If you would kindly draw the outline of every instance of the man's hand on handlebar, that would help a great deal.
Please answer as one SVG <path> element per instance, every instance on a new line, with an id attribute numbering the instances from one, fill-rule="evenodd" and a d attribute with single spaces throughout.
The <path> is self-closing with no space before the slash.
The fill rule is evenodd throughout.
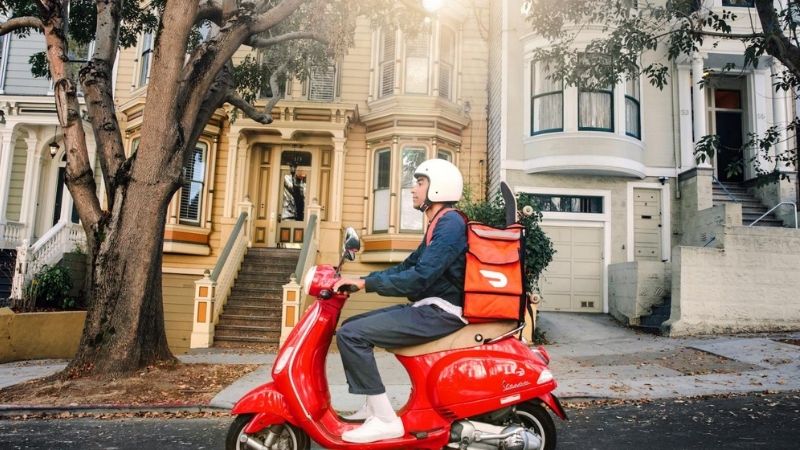
<path id="1" fill-rule="evenodd" d="M 364 280 L 360 278 L 356 279 L 344 278 L 340 278 L 333 286 L 334 292 L 344 291 L 355 292 L 359 290 L 364 289 L 365 284 Z"/>

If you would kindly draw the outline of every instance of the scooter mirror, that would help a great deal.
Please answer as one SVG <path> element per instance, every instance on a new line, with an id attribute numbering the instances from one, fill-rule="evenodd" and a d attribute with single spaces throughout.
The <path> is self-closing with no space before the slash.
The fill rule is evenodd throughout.
<path id="1" fill-rule="evenodd" d="M 345 231 L 345 236 L 344 240 L 343 251 L 344 255 L 347 260 L 352 261 L 355 259 L 355 253 L 360 250 L 360 239 L 357 233 L 352 227 L 348 227 Z"/>

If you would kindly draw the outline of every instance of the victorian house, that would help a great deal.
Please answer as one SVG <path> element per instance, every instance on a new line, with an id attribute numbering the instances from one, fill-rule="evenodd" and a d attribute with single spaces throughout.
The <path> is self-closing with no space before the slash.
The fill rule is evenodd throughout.
<path id="1" fill-rule="evenodd" d="M 610 313 L 626 323 L 651 327 L 675 334 L 737 330 L 796 328 L 800 323 L 797 277 L 788 270 L 800 263 L 800 232 L 796 228 L 795 201 L 796 173 L 786 173 L 792 180 L 757 188 L 752 149 L 723 152 L 706 162 L 696 163 L 693 146 L 704 136 L 716 134 L 727 149 L 740 149 L 750 133 L 763 134 L 771 125 L 784 126 L 796 116 L 791 93 L 773 89 L 773 76 L 784 69 L 775 59 L 762 55 L 757 68 L 744 67 L 744 46 L 737 40 L 722 40 L 717 46 L 710 38 L 696 53 L 668 62 L 665 48 L 643 55 L 643 63 L 659 61 L 669 67 L 669 84 L 661 91 L 643 79 L 627 80 L 601 90 L 583 90 L 548 77 L 543 64 L 533 58 L 533 50 L 547 45 L 547 40 L 533 33 L 525 17 L 536 2 L 517 0 L 491 2 L 488 160 L 490 188 L 505 179 L 520 194 L 535 196 L 543 212 L 543 228 L 553 241 L 557 252 L 541 281 L 541 310 Z M 759 22 L 751 1 L 706 0 L 703 5 L 718 12 L 726 8 L 736 13 L 732 32 L 747 32 Z M 579 48 L 602 31 L 588 26 L 574 42 Z M 725 169 L 733 158 L 745 160 L 744 171 L 733 176 Z M 795 143 L 784 131 L 777 152 Z"/>

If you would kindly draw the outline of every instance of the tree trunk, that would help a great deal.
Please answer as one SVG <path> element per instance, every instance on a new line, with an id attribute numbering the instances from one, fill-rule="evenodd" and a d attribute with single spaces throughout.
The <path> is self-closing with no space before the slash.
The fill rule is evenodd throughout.
<path id="1" fill-rule="evenodd" d="M 165 183 L 152 184 L 130 181 L 128 185 L 118 187 L 113 214 L 95 236 L 91 275 L 91 300 L 78 352 L 63 374 L 68 377 L 90 375 L 116 375 L 130 373 L 146 366 L 175 360 L 168 347 L 165 332 L 162 299 L 162 252 L 164 227 L 168 202 L 175 190 Z"/>

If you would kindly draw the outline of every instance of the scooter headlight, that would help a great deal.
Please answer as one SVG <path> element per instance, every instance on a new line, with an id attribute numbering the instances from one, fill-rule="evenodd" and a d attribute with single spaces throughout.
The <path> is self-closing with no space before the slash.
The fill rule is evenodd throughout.
<path id="1" fill-rule="evenodd" d="M 305 295 L 309 295 L 311 286 L 317 271 L 317 266 L 312 266 L 308 271 L 305 276 L 303 280 L 303 290 Z"/>
<path id="2" fill-rule="evenodd" d="M 543 369 L 545 370 L 542 370 L 537 380 L 537 384 L 541 385 L 542 384 L 552 381 L 554 377 L 551 371 L 547 369 Z"/>

